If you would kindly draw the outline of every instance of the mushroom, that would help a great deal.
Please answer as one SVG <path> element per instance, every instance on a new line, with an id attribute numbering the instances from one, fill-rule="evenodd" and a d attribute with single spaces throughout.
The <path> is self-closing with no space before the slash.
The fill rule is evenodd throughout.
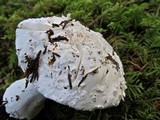
<path id="1" fill-rule="evenodd" d="M 25 119 L 29 120 L 36 116 L 40 111 L 43 108 L 44 104 L 45 97 L 39 93 L 33 85 L 29 83 L 27 88 L 25 90 L 26 78 L 22 78 L 24 79 L 18 80 L 16 81 L 9 86 L 6 90 L 3 97 L 3 101 L 5 102 L 6 112 L 11 115 L 9 116 L 12 117 L 20 119 Z"/>
<path id="2" fill-rule="evenodd" d="M 46 97 L 57 102 L 71 107 L 80 110 L 87 110 L 102 109 L 104 108 L 118 105 L 121 102 L 119 101 L 124 99 L 125 95 L 126 84 L 124 76 L 123 66 L 121 62 L 119 57 L 113 49 L 111 45 L 104 39 L 100 33 L 95 32 L 84 26 L 80 22 L 73 20 L 68 17 L 60 17 L 52 16 L 54 17 L 28 19 L 20 22 L 16 31 L 16 47 L 19 65 L 26 74 L 26 75 L 29 80 L 38 91 Z"/>

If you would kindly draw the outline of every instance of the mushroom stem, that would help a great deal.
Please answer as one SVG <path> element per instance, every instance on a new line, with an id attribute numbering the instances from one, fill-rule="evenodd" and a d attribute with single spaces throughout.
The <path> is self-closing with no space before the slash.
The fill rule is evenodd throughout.
<path id="1" fill-rule="evenodd" d="M 40 111 L 43 107 L 44 106 L 44 102 L 45 98 L 37 91 L 31 83 L 29 83 L 27 88 L 25 88 L 25 79 L 27 78 L 22 78 L 24 79 L 18 80 L 10 85 L 6 90 L 3 97 L 4 104 L 2 104 L 3 106 L 5 105 L 7 113 L 11 115 L 9 116 L 12 117 L 20 119 L 25 119 L 29 120 L 36 116 Z"/>

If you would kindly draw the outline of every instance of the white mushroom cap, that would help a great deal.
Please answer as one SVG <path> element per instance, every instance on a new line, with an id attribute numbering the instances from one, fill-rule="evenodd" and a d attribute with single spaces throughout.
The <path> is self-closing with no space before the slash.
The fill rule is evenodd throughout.
<path id="1" fill-rule="evenodd" d="M 44 102 L 45 98 L 35 89 L 33 85 L 29 83 L 27 88 L 25 90 L 26 78 L 24 78 L 24 79 L 18 80 L 11 84 L 6 90 L 3 97 L 3 101 L 7 102 L 6 103 L 5 108 L 6 106 L 6 111 L 9 115 L 10 113 L 10 117 L 18 118 L 19 119 L 23 119 L 25 118 L 29 120 L 36 116 L 40 111 L 43 107 L 44 106 Z"/>
<path id="2" fill-rule="evenodd" d="M 23 21 L 18 25 L 19 27 L 16 31 L 16 46 L 19 64 L 24 71 L 28 70 L 27 69 L 28 62 L 26 62 L 26 55 L 33 59 L 35 59 L 40 50 L 41 52 L 39 58 L 38 79 L 33 81 L 33 85 L 38 89 L 38 91 L 46 97 L 55 101 L 62 104 L 67 105 L 76 109 L 83 110 L 91 110 L 99 108 L 104 108 L 118 105 L 121 99 L 123 99 L 125 95 L 125 91 L 126 87 L 125 83 L 123 67 L 120 59 L 111 46 L 102 36 L 101 34 L 93 31 L 87 28 L 78 22 L 79 21 L 70 20 L 70 18 L 61 17 L 57 17 L 52 17 L 34 19 L 30 19 Z M 33 73 L 29 75 L 32 77 Z"/>

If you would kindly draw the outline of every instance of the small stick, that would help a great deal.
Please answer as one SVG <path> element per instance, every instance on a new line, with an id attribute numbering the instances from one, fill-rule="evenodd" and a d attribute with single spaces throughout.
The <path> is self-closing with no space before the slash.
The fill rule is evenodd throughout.
<path id="1" fill-rule="evenodd" d="M 141 67 L 140 71 L 144 70 L 144 67 L 145 69 L 148 64 L 147 62 L 145 65 Z"/>
<path id="2" fill-rule="evenodd" d="M 68 74 L 68 78 L 70 89 L 72 89 L 72 85 L 71 78 L 72 76 L 69 72 Z"/>
<path id="3" fill-rule="evenodd" d="M 52 23 L 52 28 L 57 27 L 59 27 L 59 25 L 54 23 Z"/>
<path id="4" fill-rule="evenodd" d="M 59 25 L 63 26 L 62 27 L 62 29 L 64 29 L 68 23 L 72 21 L 72 19 L 68 19 L 70 20 L 65 20 L 60 23 Z"/>
<path id="5" fill-rule="evenodd" d="M 89 73 L 85 75 L 80 82 L 79 81 L 78 87 L 80 87 L 81 83 L 86 79 Z"/>
<path id="6" fill-rule="evenodd" d="M 51 38 L 52 34 L 53 36 L 54 34 L 53 30 L 50 29 L 45 32 L 46 33 L 48 34 L 49 43 L 50 41 L 52 44 Z"/>
<path id="7" fill-rule="evenodd" d="M 53 38 L 51 39 L 55 42 L 58 42 L 62 40 L 70 41 L 65 37 L 63 36 L 59 36 L 55 38 Z"/>
<path id="8" fill-rule="evenodd" d="M 43 54 L 45 54 L 47 50 L 47 46 L 44 45 L 44 49 Z"/>
<path id="9" fill-rule="evenodd" d="M 139 65 L 131 61 L 129 62 L 140 70 L 141 68 Z"/>
<path id="10" fill-rule="evenodd" d="M 90 21 L 92 22 L 88 24 L 89 29 L 91 27 L 102 18 L 102 15 L 101 15 L 99 16 L 92 21 Z"/>
<path id="11" fill-rule="evenodd" d="M 116 65 L 116 69 L 118 70 L 119 68 L 120 70 L 118 62 L 114 59 L 112 57 L 108 52 L 108 56 L 106 58 L 112 62 L 112 63 Z"/>
<path id="12" fill-rule="evenodd" d="M 88 74 L 92 73 L 95 74 L 96 74 L 99 67 L 96 68 L 90 72 L 88 73 L 83 77 L 82 76 L 82 80 L 79 82 L 78 87 L 80 87 L 81 83 L 87 78 Z"/>

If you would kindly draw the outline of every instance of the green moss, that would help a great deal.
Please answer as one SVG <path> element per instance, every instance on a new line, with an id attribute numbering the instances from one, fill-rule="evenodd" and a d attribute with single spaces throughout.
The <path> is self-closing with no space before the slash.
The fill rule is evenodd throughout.
<path id="1" fill-rule="evenodd" d="M 125 71 L 125 76 L 128 88 L 126 91 L 126 97 L 124 102 L 121 102 L 119 106 L 91 112 L 78 111 L 70 108 L 50 101 L 46 103 L 46 107 L 39 116 L 47 120 L 95 120 L 156 120 L 160 119 L 160 81 L 160 12 L 160 0 L 147 0 L 148 2 L 144 0 L 74 0 L 22 0 L 8 0 L 7 2 L 4 0 L 0 0 L 0 39 L 0 78 L 5 80 L 5 84 L 0 84 L 0 89 L 4 89 L 15 80 L 23 76 L 23 74 L 17 63 L 17 59 L 15 51 L 15 32 L 17 24 L 22 20 L 33 17 L 41 17 L 57 15 L 57 16 L 66 15 L 71 12 L 71 17 L 79 21 L 94 30 L 102 33 L 104 37 L 114 48 L 121 58 Z M 38 116 L 35 120 L 39 120 Z"/>

